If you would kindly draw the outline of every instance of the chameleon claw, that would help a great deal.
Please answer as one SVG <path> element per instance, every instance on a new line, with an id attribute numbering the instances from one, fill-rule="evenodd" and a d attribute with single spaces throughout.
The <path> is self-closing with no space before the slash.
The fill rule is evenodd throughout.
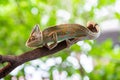
<path id="1" fill-rule="evenodd" d="M 68 38 L 66 41 L 67 47 L 68 49 L 70 47 L 72 43 L 71 42 Z"/>
<path id="2" fill-rule="evenodd" d="M 46 43 L 45 46 L 50 50 L 51 50 L 57 46 L 57 34 L 55 33 L 51 33 L 52 37 L 54 43 L 53 43 L 50 45 L 48 46 Z"/>

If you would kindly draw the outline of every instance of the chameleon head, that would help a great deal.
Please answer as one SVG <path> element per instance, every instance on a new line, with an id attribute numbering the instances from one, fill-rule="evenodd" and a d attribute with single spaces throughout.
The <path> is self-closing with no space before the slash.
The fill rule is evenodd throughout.
<path id="1" fill-rule="evenodd" d="M 29 38 L 26 43 L 26 46 L 31 47 L 37 47 L 41 45 L 42 45 L 43 41 L 42 33 L 39 28 L 39 25 L 35 25 L 35 26 L 32 31 Z"/>

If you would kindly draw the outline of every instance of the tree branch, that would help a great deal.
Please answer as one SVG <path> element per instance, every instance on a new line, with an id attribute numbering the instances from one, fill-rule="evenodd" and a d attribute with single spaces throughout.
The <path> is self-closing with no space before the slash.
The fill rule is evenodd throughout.
<path id="1" fill-rule="evenodd" d="M 59 43 L 58 44 L 54 49 L 50 50 L 43 46 L 44 47 L 34 49 L 34 50 L 29 51 L 22 54 L 18 56 L 14 56 L 10 55 L 4 56 L 0 55 L 0 63 L 8 62 L 8 64 L 4 67 L 1 69 L 0 70 L 0 78 L 2 78 L 6 76 L 8 74 L 14 69 L 18 66 L 28 61 L 43 57 L 43 56 L 47 56 L 55 53 L 66 48 L 67 46 L 67 45 L 66 41 L 63 41 Z M 88 25 L 85 31 L 83 31 L 85 32 L 81 31 L 79 32 L 81 33 L 82 36 L 75 40 L 73 39 L 69 40 L 74 43 L 71 43 L 71 45 L 81 40 L 88 39 L 94 39 L 98 37 L 100 33 L 100 31 L 99 27 L 94 25 L 95 24 L 91 24 L 89 25 Z M 84 33 L 86 34 L 87 35 L 83 35 L 83 34 Z"/>
<path id="2" fill-rule="evenodd" d="M 26 52 L 21 55 L 17 56 L 9 56 L 11 55 L 7 56 L 0 56 L 0 62 L 3 62 L 1 63 L 6 62 L 10 62 L 6 65 L 8 66 L 3 67 L 5 68 L 0 69 L 0 78 L 2 78 L 6 76 L 8 74 L 14 69 L 18 66 L 28 61 L 32 60 L 45 56 L 53 54 L 67 47 L 67 45 L 65 41 L 62 42 L 57 45 L 57 47 L 53 48 L 55 49 L 50 50 L 45 47 L 38 48 L 31 51 Z"/>

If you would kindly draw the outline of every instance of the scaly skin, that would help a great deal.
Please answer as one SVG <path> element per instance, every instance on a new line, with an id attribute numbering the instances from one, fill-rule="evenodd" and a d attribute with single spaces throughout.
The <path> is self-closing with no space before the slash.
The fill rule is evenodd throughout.
<path id="1" fill-rule="evenodd" d="M 29 39 L 27 40 L 26 45 L 29 47 L 34 47 L 45 46 L 50 49 L 52 49 L 57 46 L 58 41 L 61 41 L 66 40 L 68 44 L 69 47 L 69 44 L 74 42 L 74 40 L 77 41 L 75 40 L 79 40 L 79 38 L 94 39 L 98 37 L 100 33 L 100 32 L 99 28 L 97 24 L 93 22 L 89 22 L 87 25 L 87 27 L 81 26 L 83 25 L 75 24 L 64 24 L 58 25 L 51 27 L 48 28 L 42 31 L 39 30 L 39 26 L 37 24 L 36 26 L 33 30 L 31 34 Z M 49 46 L 47 44 L 50 42 L 52 42 L 54 43 Z M 73 42 L 70 42 L 70 39 L 74 39 Z M 86 36 L 88 37 L 83 37 Z"/>
<path id="2" fill-rule="evenodd" d="M 86 30 L 86 28 L 80 25 L 76 24 L 61 24 L 63 25 L 58 25 L 51 27 L 50 27 L 46 29 L 42 32 L 43 34 L 43 39 L 44 43 L 52 42 L 53 41 L 52 38 L 52 34 L 57 34 L 57 40 L 60 41 L 68 39 L 80 37 L 84 35 L 86 35 L 87 31 L 86 33 L 84 32 L 88 30 Z"/>

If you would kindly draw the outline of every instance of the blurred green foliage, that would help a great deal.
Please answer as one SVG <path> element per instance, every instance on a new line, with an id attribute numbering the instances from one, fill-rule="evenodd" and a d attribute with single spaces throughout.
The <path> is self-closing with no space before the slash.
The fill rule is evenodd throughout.
<path id="1" fill-rule="evenodd" d="M 3 55 L 19 55 L 31 49 L 26 47 L 25 43 L 32 29 L 35 24 L 39 24 L 41 29 L 42 30 L 50 26 L 57 25 L 55 24 L 72 23 L 78 23 L 86 26 L 86 22 L 90 20 L 91 20 L 95 21 L 99 23 L 105 18 L 99 19 L 97 19 L 95 15 L 95 11 L 104 8 L 102 7 L 113 5 L 118 0 L 95 0 L 97 4 L 93 6 L 90 6 L 88 10 L 84 7 L 90 4 L 86 4 L 88 0 L 0 0 L 0 50 L 0 54 Z M 58 70 L 60 75 L 64 70 L 67 74 L 68 79 L 69 78 L 73 76 L 75 74 L 79 74 L 80 79 L 83 80 L 89 80 L 84 78 L 86 76 L 91 80 L 120 80 L 120 60 L 119 62 L 120 54 L 120 47 L 118 46 L 113 47 L 113 44 L 111 40 L 107 40 L 101 44 L 95 42 L 89 41 L 83 41 L 82 45 L 77 44 L 73 45 L 70 49 L 66 49 L 57 53 L 57 54 L 52 55 L 38 59 L 39 64 L 38 62 L 35 66 L 31 62 L 27 62 L 22 68 L 15 76 L 18 78 L 22 77 L 27 78 L 28 74 L 25 72 L 26 67 L 30 66 L 34 67 L 36 71 L 39 71 L 39 69 L 45 71 L 49 72 L 49 76 L 50 80 L 53 80 L 55 76 L 54 74 L 54 70 Z M 93 68 L 94 69 L 89 72 L 86 71 L 83 64 L 80 61 L 80 57 L 83 53 L 87 58 L 91 57 L 93 62 Z M 41 65 L 46 63 L 47 65 L 47 61 L 50 61 L 51 59 L 55 59 L 53 60 L 60 59 L 54 65 L 50 66 L 48 70 L 44 70 Z M 120 19 L 120 13 L 116 12 L 112 15 L 114 15 L 116 19 Z M 3 79 L 5 80 L 10 80 L 13 76 L 14 75 L 10 74 Z M 61 11 L 68 17 L 61 16 L 62 13 L 60 13 Z M 78 63 L 79 67 L 74 66 L 73 63 Z M 85 45 L 89 46 L 87 50 L 86 47 L 82 47 Z M 72 63 L 72 58 L 73 59 L 75 59 L 73 61 L 77 61 Z M 69 60 L 70 58 L 71 62 Z M 0 67 L 2 67 L 1 64 Z M 30 79 L 25 79 L 28 80 Z"/>

